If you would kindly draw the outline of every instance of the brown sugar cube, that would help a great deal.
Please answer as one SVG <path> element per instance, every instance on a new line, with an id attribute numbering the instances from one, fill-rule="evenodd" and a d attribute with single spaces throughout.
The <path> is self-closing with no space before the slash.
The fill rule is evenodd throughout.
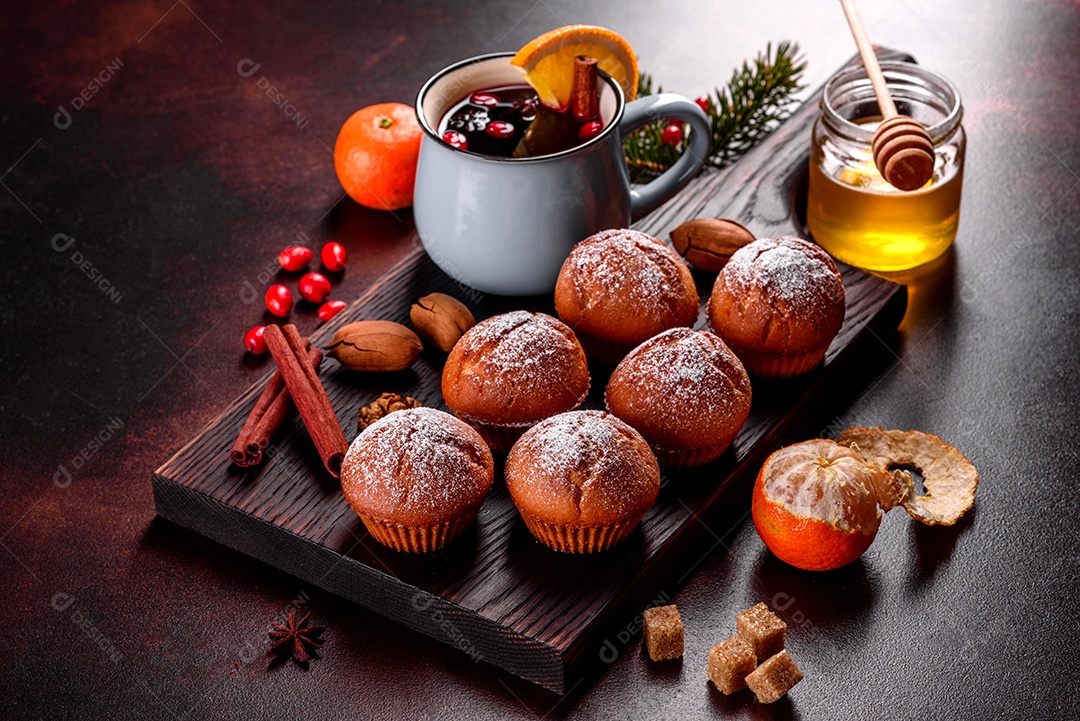
<path id="1" fill-rule="evenodd" d="M 675 605 L 661 606 L 644 610 L 644 639 L 649 656 L 654 661 L 674 659 L 682 656 L 684 647 L 684 627 L 679 613 Z"/>
<path id="2" fill-rule="evenodd" d="M 707 676 L 721 692 L 727 695 L 746 687 L 746 676 L 755 670 L 756 660 L 753 648 L 744 640 L 738 636 L 733 636 L 712 647 L 708 654 Z"/>
<path id="3" fill-rule="evenodd" d="M 736 615 L 736 626 L 737 634 L 749 643 L 753 647 L 757 660 L 765 660 L 780 652 L 784 647 L 786 639 L 786 623 L 773 613 L 763 601 L 750 608 Z"/>
<path id="4" fill-rule="evenodd" d="M 758 701 L 762 703 L 772 703 L 783 697 L 789 690 L 803 679 L 803 675 L 787 651 L 781 651 L 760 664 L 753 672 L 746 676 L 746 683 L 756 696 Z"/>

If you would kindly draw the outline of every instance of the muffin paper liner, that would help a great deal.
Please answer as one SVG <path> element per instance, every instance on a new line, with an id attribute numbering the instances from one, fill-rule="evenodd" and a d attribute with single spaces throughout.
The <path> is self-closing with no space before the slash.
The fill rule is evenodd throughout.
<path id="1" fill-rule="evenodd" d="M 828 345 L 799 355 L 760 354 L 733 347 L 732 349 L 743 363 L 749 373 L 760 378 L 788 378 L 804 374 L 813 369 L 823 361 Z"/>
<path id="2" fill-rule="evenodd" d="M 589 361 L 597 364 L 614 368 L 637 344 L 626 344 L 604 339 L 586 333 L 574 331 Z"/>
<path id="3" fill-rule="evenodd" d="M 464 420 L 474 428 L 488 445 L 492 451 L 504 453 L 508 452 L 514 444 L 528 429 L 532 427 L 535 423 L 520 425 L 501 425 L 485 424 L 465 418 Z"/>
<path id="4" fill-rule="evenodd" d="M 508 453 L 519 438 L 532 427 L 549 417 L 578 409 L 587 398 L 591 383 L 573 407 L 557 411 L 547 416 L 525 424 L 501 424 L 485 423 L 456 412 L 453 414 L 467 423 L 477 431 L 493 452 Z"/>
<path id="5" fill-rule="evenodd" d="M 478 509 L 472 509 L 464 515 L 441 523 L 429 526 L 412 526 L 383 522 L 362 514 L 359 517 L 373 538 L 385 546 L 398 551 L 416 553 L 430 552 L 438 550 L 459 536 L 474 520 Z"/>
<path id="6" fill-rule="evenodd" d="M 592 553 L 607 550 L 625 538 L 637 525 L 644 513 L 610 525 L 593 527 L 565 526 L 547 522 L 518 509 L 529 530 L 538 541 L 557 551 L 568 553 Z"/>
<path id="7" fill-rule="evenodd" d="M 688 468 L 697 467 L 708 463 L 716 459 L 724 453 L 730 445 L 731 439 L 727 442 L 698 449 L 682 450 L 668 449 L 653 445 L 651 447 L 660 465 L 669 468 Z"/>

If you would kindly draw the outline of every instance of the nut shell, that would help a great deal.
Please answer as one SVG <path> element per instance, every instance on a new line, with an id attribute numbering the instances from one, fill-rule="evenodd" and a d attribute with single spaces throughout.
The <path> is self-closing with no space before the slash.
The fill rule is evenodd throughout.
<path id="1" fill-rule="evenodd" d="M 436 292 L 422 297 L 410 308 L 410 319 L 417 334 L 425 341 L 445 353 L 449 353 L 462 335 L 476 324 L 473 314 L 463 303 L 449 295 Z"/>
<path id="2" fill-rule="evenodd" d="M 753 234 L 739 223 L 729 219 L 697 218 L 683 223 L 671 232 L 671 240 L 676 251 L 695 267 L 705 271 L 718 272 L 723 268 L 734 253 L 755 240 Z"/>
<path id="3" fill-rule="evenodd" d="M 324 347 L 328 355 L 350 370 L 372 372 L 388 372 L 406 369 L 422 352 L 422 344 L 418 336 L 406 326 L 391 321 L 373 320 L 355 322 L 344 326 L 336 332 L 330 344 Z"/>

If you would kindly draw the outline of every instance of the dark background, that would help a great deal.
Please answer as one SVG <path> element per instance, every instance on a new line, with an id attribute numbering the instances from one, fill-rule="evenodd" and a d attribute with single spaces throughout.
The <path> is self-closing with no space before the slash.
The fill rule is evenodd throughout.
<path id="1" fill-rule="evenodd" d="M 1077 716 L 1078 570 L 1076 452 L 1080 189 L 1080 14 L 1074 2 L 891 0 L 861 3 L 871 36 L 954 79 L 964 93 L 969 144 L 961 226 L 955 254 L 914 287 L 896 358 L 821 433 L 830 436 L 855 423 L 923 429 L 956 444 L 978 465 L 982 480 L 975 509 L 954 529 L 922 528 L 900 512 L 888 515 L 871 551 L 849 568 L 826 574 L 801 573 L 770 558 L 749 522 L 713 530 L 721 542 L 682 587 L 668 589 L 688 625 L 683 663 L 653 666 L 633 641 L 612 666 L 560 698 L 159 519 L 155 520 L 149 473 L 262 372 L 266 362 L 244 356 L 241 336 L 264 315 L 240 298 L 246 280 L 262 291 L 278 250 L 295 240 L 345 242 L 352 260 L 334 296 L 352 300 L 405 253 L 412 216 L 363 210 L 341 197 L 328 149 L 345 117 L 370 102 L 411 101 L 423 80 L 449 62 L 481 52 L 514 49 L 543 31 L 575 21 L 608 25 L 626 36 L 664 88 L 693 96 L 725 81 L 736 64 L 782 38 L 800 41 L 809 62 L 806 81 L 816 86 L 854 52 L 838 4 L 802 2 L 583 3 L 551 0 L 483 3 L 282 3 L 131 0 L 8 5 L 0 19 L 0 219 L 3 340 L 0 344 L 0 571 L 3 584 L 0 716 L 23 718 L 612 718 L 1064 718 Z M 706 649 L 734 631 L 734 613 L 760 599 L 780 608 L 789 625 L 789 648 L 807 676 L 787 699 L 766 708 L 745 693 L 726 699 L 705 683 Z M 322 658 L 305 671 L 291 664 L 266 668 L 266 630 L 296 600 L 328 629 Z M 117 290 L 111 300 L 70 257 L 76 250 Z M 301 116 L 291 119 L 258 86 L 264 76 Z M 317 325 L 312 309 L 293 312 L 303 333 Z M 250 78 L 236 71 L 245 58 L 261 66 Z"/>

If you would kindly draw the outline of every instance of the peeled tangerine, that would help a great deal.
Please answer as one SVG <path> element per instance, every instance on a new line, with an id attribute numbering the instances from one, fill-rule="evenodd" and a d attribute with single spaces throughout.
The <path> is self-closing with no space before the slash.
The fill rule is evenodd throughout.
<path id="1" fill-rule="evenodd" d="M 783 561 L 804 570 L 831 570 L 855 561 L 872 543 L 884 512 L 902 504 L 911 516 L 925 523 L 951 525 L 972 506 L 978 477 L 973 465 L 956 450 L 936 437 L 915 431 L 888 431 L 878 428 L 852 428 L 840 435 L 841 444 L 827 439 L 810 440 L 778 450 L 767 459 L 758 475 L 752 498 L 752 515 L 759 534 L 770 550 Z M 897 465 L 913 465 L 922 471 L 927 495 L 915 496 L 911 474 L 905 470 L 887 470 Z"/>

